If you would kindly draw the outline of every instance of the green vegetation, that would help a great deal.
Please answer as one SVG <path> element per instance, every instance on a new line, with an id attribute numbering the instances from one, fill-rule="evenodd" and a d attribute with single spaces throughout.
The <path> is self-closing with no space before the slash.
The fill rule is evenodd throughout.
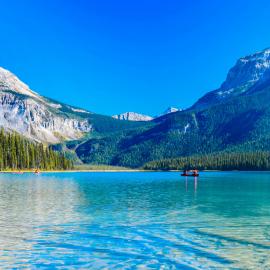
<path id="1" fill-rule="evenodd" d="M 3 128 L 0 133 L 0 170 L 8 170 L 29 169 L 33 169 L 35 168 L 43 170 L 54 170 L 71 169 L 73 166 L 72 162 L 66 158 L 63 154 L 58 153 L 49 148 L 44 146 L 43 144 L 30 142 L 16 133 L 5 133 Z"/>
<path id="2" fill-rule="evenodd" d="M 175 158 L 149 162 L 144 165 L 142 169 L 151 170 L 182 170 L 189 169 L 210 170 L 270 170 L 270 152 L 260 152 L 232 153 L 218 153 L 207 155 L 194 156 Z"/>
<path id="3" fill-rule="evenodd" d="M 107 119 L 103 119 L 107 124 L 103 126 L 103 122 L 99 118 L 93 126 L 95 133 L 92 137 L 74 147 L 73 150 L 84 163 L 93 164 L 106 164 L 110 165 L 137 168 L 150 161 L 184 156 L 205 155 L 217 152 L 242 153 L 258 151 L 270 151 L 270 107 L 268 106 L 270 99 L 270 88 L 266 88 L 253 94 L 234 97 L 224 103 L 220 103 L 201 110 L 188 110 L 163 116 L 149 123 L 141 123 L 135 124 L 128 121 L 117 122 Z"/>
<path id="4" fill-rule="evenodd" d="M 150 122 L 146 122 L 126 121 L 115 119 L 109 116 L 107 116 L 96 114 L 89 114 L 88 119 L 93 126 L 93 128 L 96 134 L 96 136 L 102 136 L 105 134 L 110 134 L 114 132 L 117 132 L 130 130 L 136 128 L 140 129 L 142 127 L 146 126 L 150 126 L 153 124 Z"/>
<path id="5" fill-rule="evenodd" d="M 93 165 L 85 164 L 82 164 L 74 166 L 74 170 L 91 171 L 91 170 L 96 171 L 94 170 L 101 171 L 119 171 L 125 171 L 132 170 L 129 168 L 116 166 L 104 165 Z"/>
<path id="6" fill-rule="evenodd" d="M 86 164 L 98 165 L 101 164 L 117 166 L 116 162 L 117 155 L 121 153 L 125 146 L 123 143 L 130 138 L 154 126 L 154 123 L 146 122 L 141 122 L 123 121 L 106 116 L 95 114 L 89 114 L 88 119 L 94 129 L 84 137 L 80 139 L 53 145 L 52 148 L 57 151 L 65 152 L 67 156 L 73 160 L 74 164 L 82 162 Z M 129 163 L 128 165 L 123 167 L 131 167 Z"/>

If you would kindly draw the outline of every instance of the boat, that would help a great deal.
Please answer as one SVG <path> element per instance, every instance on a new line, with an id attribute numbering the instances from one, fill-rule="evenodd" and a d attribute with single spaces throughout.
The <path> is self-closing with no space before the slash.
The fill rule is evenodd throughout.
<path id="1" fill-rule="evenodd" d="M 181 176 L 185 176 L 198 177 L 199 175 L 198 170 L 185 170 L 181 175 Z"/>
<path id="2" fill-rule="evenodd" d="M 34 174 L 39 175 L 40 173 L 39 169 L 36 169 L 34 172 Z"/>
<path id="3" fill-rule="evenodd" d="M 181 174 L 181 176 L 187 176 L 198 177 L 200 175 L 198 174 Z"/>

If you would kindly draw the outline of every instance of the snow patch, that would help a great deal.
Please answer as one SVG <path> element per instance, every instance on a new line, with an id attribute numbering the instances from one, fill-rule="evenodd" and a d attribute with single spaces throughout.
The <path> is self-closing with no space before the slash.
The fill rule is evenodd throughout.
<path id="1" fill-rule="evenodd" d="M 82 109 L 76 109 L 71 107 L 71 110 L 75 112 L 86 113 L 91 113 L 87 111 Z"/>
<path id="2" fill-rule="evenodd" d="M 57 108 L 58 109 L 63 107 L 59 104 L 48 103 L 48 105 L 54 108 Z"/>
<path id="3" fill-rule="evenodd" d="M 184 127 L 184 135 L 186 133 L 188 128 L 190 128 L 190 124 L 188 122 Z"/>

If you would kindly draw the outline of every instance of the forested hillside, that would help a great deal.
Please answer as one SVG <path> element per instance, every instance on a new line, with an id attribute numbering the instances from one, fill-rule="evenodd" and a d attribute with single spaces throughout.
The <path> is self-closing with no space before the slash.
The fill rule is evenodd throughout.
<path id="1" fill-rule="evenodd" d="M 149 162 L 142 167 L 147 170 L 183 170 L 187 169 L 212 170 L 270 170 L 270 152 L 248 152 L 244 153 L 217 153 L 209 155 L 193 156 L 162 160 Z"/>
<path id="2" fill-rule="evenodd" d="M 173 113 L 154 119 L 150 124 L 139 128 L 134 126 L 129 130 L 116 131 L 109 134 L 101 133 L 87 140 L 74 148 L 78 157 L 85 163 L 101 163 L 129 167 L 138 167 L 149 161 L 176 157 L 209 154 L 224 151 L 233 153 L 270 150 L 270 110 L 269 106 L 270 100 L 270 49 L 259 52 L 239 59 L 236 64 L 229 72 L 225 81 L 219 89 L 209 92 L 189 109 Z"/>
<path id="3" fill-rule="evenodd" d="M 28 140 L 15 133 L 5 133 L 3 128 L 0 133 L 0 170 L 34 169 L 51 170 L 60 169 L 69 169 L 73 166 L 70 160 L 66 159 L 64 155 L 54 151 L 40 143 L 35 143 Z"/>
<path id="4" fill-rule="evenodd" d="M 81 143 L 75 150 L 80 159 L 86 163 L 118 165 L 129 167 L 138 167 L 149 161 L 198 154 L 212 153 L 225 150 L 226 149 L 230 152 L 239 152 L 263 150 L 270 150 L 269 138 L 270 130 L 270 109 L 268 105 L 270 101 L 270 92 L 267 87 L 263 90 L 252 94 L 235 97 L 223 103 L 201 110 L 189 110 L 178 112 L 156 119 L 149 126 L 136 127 L 118 132 L 113 132 L 89 139 L 85 142 Z"/>

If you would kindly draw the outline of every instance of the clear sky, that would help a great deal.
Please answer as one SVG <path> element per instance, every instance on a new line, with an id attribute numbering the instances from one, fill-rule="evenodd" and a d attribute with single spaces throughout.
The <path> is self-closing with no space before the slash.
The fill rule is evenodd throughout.
<path id="1" fill-rule="evenodd" d="M 108 115 L 128 111 L 134 111 L 152 115 L 158 114 L 170 106 L 183 108 L 188 107 L 207 91 L 216 89 L 225 78 L 228 70 L 238 58 L 270 46 L 270 0 L 163 0 L 80 0 L 0 0 L 1 17 L 0 52 L 0 66 L 8 69 L 17 75 L 33 89 L 41 94 L 69 104 L 85 108 L 91 111 Z"/>

